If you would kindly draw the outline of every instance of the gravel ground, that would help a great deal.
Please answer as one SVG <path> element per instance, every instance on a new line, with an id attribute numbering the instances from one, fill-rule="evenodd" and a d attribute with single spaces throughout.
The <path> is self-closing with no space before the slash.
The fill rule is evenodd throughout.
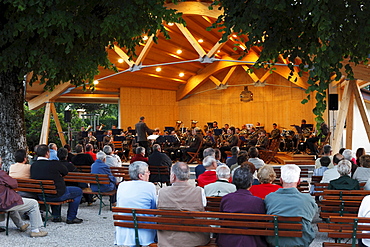
<path id="1" fill-rule="evenodd" d="M 16 247 L 25 246 L 29 247 L 38 246 L 43 246 L 54 247 L 61 246 L 65 247 L 72 246 L 96 246 L 103 247 L 114 246 L 114 230 L 112 212 L 109 211 L 109 206 L 103 207 L 101 215 L 98 215 L 99 205 L 96 201 L 93 206 L 87 206 L 86 203 L 80 205 L 77 218 L 81 218 L 85 221 L 82 224 L 68 225 L 64 222 L 59 223 L 55 223 L 48 221 L 47 226 L 44 230 L 48 231 L 48 236 L 40 238 L 33 238 L 29 237 L 29 231 L 25 232 L 19 232 L 13 223 L 10 223 L 9 236 L 5 236 L 5 232 L 0 233 L 0 247 Z M 321 247 L 323 241 L 330 242 L 334 241 L 327 238 L 326 234 L 317 232 L 316 222 L 322 222 L 316 214 L 313 224 L 316 231 L 316 238 L 310 247 Z M 62 206 L 62 212 L 63 220 L 65 220 L 67 205 Z M 4 225 L 6 221 L 0 222 L 0 226 Z M 108 206 L 108 198 L 105 198 L 105 199 Z"/>

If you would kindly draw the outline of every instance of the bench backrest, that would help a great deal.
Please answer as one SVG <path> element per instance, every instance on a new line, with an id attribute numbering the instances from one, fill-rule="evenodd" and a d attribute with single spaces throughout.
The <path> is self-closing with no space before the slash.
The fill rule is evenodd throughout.
<path id="1" fill-rule="evenodd" d="M 111 172 L 113 176 L 118 177 L 123 177 L 124 179 L 124 181 L 130 181 L 131 179 L 129 175 L 129 171 L 128 167 L 110 167 Z"/>
<path id="2" fill-rule="evenodd" d="M 370 218 L 352 217 L 330 217 L 330 223 L 318 223 L 319 232 L 327 232 L 329 238 L 335 238 L 340 243 L 341 239 L 352 239 L 351 243 L 353 247 L 356 246 L 356 240 L 364 238 L 370 238 L 370 232 L 364 233 L 361 231 L 370 231 Z M 364 225 L 364 223 L 368 225 Z"/>
<path id="3" fill-rule="evenodd" d="M 199 232 L 216 233 L 249 235 L 262 236 L 276 236 L 275 242 L 278 243 L 278 237 L 302 237 L 302 230 L 301 217 L 284 217 L 261 214 L 248 214 L 236 213 L 185 211 L 170 210 L 150 209 L 143 209 L 121 208 L 117 207 L 112 210 L 115 214 L 113 216 L 115 226 L 140 229 L 150 229 L 176 231 L 189 232 Z"/>
<path id="4" fill-rule="evenodd" d="M 54 195 L 57 194 L 56 186 L 55 185 L 54 180 L 46 180 L 26 179 L 17 179 L 18 184 L 18 188 L 14 189 L 17 191 L 20 191 L 34 193 L 45 195 L 46 194 Z"/>
<path id="5" fill-rule="evenodd" d="M 220 212 L 220 205 L 222 197 L 206 197 L 207 201 L 207 206 L 205 208 L 206 211 L 216 212 Z"/>
<path id="6" fill-rule="evenodd" d="M 73 172 L 69 172 L 68 175 L 65 176 L 64 179 L 67 182 L 75 182 L 99 184 L 109 184 L 110 182 L 110 178 L 109 180 L 108 174 L 93 174 L 89 173 Z"/>
<path id="7" fill-rule="evenodd" d="M 91 171 L 91 166 L 76 166 L 77 170 L 77 172 L 90 173 Z"/>

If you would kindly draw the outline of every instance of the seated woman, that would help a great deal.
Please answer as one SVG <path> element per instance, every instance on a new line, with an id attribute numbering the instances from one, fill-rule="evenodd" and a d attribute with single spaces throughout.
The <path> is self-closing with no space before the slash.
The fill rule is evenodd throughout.
<path id="1" fill-rule="evenodd" d="M 280 185 L 272 184 L 276 178 L 276 174 L 272 166 L 267 166 L 265 165 L 260 168 L 257 174 L 258 179 L 260 183 L 261 184 L 255 185 L 253 185 L 250 190 L 250 191 L 253 195 L 262 198 L 260 199 L 265 199 L 265 196 L 272 192 L 274 192 L 280 188 L 282 188 Z"/>
<path id="2" fill-rule="evenodd" d="M 149 182 L 148 183 L 150 173 L 148 169 L 148 164 L 141 161 L 136 161 L 129 165 L 129 173 L 132 181 L 127 181 L 120 183 L 117 192 L 117 207 L 146 209 L 156 209 L 156 202 L 157 198 L 155 185 Z M 115 238 L 115 245 L 136 246 L 135 239 L 135 229 L 131 228 L 116 227 Z M 156 235 L 156 231 L 151 229 L 138 229 L 138 232 L 140 245 L 144 246 L 153 243 Z"/>
<path id="3" fill-rule="evenodd" d="M 222 198 L 220 206 L 220 212 L 238 213 L 266 214 L 264 203 L 262 199 L 254 196 L 252 194 L 249 190 L 252 185 L 253 180 L 253 176 L 248 167 L 242 166 L 235 169 L 233 176 L 233 184 L 235 184 L 237 191 L 233 193 L 229 193 Z M 234 234 L 219 234 L 217 242 L 218 246 L 237 246 L 260 247 L 267 246 L 264 238 L 259 236 L 236 235 Z"/>
<path id="4" fill-rule="evenodd" d="M 135 152 L 135 156 L 133 156 L 130 162 L 131 163 L 138 161 L 142 161 L 148 163 L 148 157 L 145 157 L 145 152 L 146 152 L 144 147 L 139 146 L 139 147 L 136 148 Z"/>
<path id="5" fill-rule="evenodd" d="M 343 160 L 338 163 L 338 167 L 337 169 L 340 175 L 341 176 L 337 179 L 331 180 L 328 187 L 329 190 L 359 190 L 360 188 L 359 183 L 356 179 L 352 179 L 349 175 L 351 172 L 351 162 L 347 160 Z"/>

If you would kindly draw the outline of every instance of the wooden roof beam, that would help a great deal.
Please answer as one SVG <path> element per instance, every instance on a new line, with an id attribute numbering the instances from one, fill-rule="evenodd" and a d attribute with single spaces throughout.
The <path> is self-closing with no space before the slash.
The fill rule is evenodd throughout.
<path id="1" fill-rule="evenodd" d="M 140 65 L 140 64 L 145 58 L 148 54 L 151 47 L 153 46 L 154 42 L 154 35 L 153 35 L 149 37 L 144 47 L 140 53 L 136 61 L 135 62 L 136 65 Z"/>
<path id="2" fill-rule="evenodd" d="M 61 84 L 60 84 L 54 88 L 54 90 L 50 92 L 51 91 L 47 91 L 36 97 L 28 101 L 29 109 L 31 110 L 35 110 L 40 108 L 45 105 L 45 103 L 49 102 L 57 98 L 71 86 L 70 82 L 66 82 Z"/>
<path id="3" fill-rule="evenodd" d="M 231 67 L 224 79 L 223 78 L 222 84 L 223 84 L 225 85 L 235 70 L 237 66 L 232 66 L 234 67 Z"/>
<path id="4" fill-rule="evenodd" d="M 131 60 L 130 59 L 128 55 L 119 47 L 116 45 L 115 44 L 113 50 L 127 63 L 129 67 L 132 67 L 135 63 Z"/>
<path id="5" fill-rule="evenodd" d="M 211 49 L 207 54 L 208 57 L 211 57 L 226 44 L 226 42 L 220 43 L 221 39 L 211 48 Z"/>
<path id="6" fill-rule="evenodd" d="M 176 25 L 183 34 L 185 37 L 193 47 L 196 51 L 198 53 L 199 57 L 203 57 L 207 54 L 198 42 L 190 32 L 184 25 L 176 23 Z"/>

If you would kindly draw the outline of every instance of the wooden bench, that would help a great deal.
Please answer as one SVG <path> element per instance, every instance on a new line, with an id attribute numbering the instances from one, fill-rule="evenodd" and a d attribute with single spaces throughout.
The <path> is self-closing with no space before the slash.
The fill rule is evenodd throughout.
<path id="1" fill-rule="evenodd" d="M 116 190 L 109 191 L 107 192 L 103 192 L 100 190 L 100 186 L 103 185 L 110 184 L 110 180 L 108 174 L 96 174 L 86 173 L 70 172 L 69 174 L 64 177 L 64 181 L 67 182 L 75 182 L 91 184 L 97 184 L 98 190 L 97 192 L 90 191 L 86 190 L 83 191 L 84 194 L 91 194 L 96 195 L 100 202 L 99 211 L 99 215 L 101 214 L 101 210 L 104 205 L 105 207 L 105 203 L 103 201 L 103 196 L 113 196 L 116 194 Z M 110 209 L 112 209 L 112 202 L 110 202 Z"/>
<path id="2" fill-rule="evenodd" d="M 122 177 L 124 181 L 130 181 L 131 179 L 129 175 L 129 171 L 128 167 L 110 167 L 111 172 L 113 176 L 118 177 Z"/>
<path id="3" fill-rule="evenodd" d="M 220 205 L 222 197 L 206 197 L 207 201 L 207 203 L 205 209 L 207 211 L 216 212 L 220 212 Z"/>
<path id="4" fill-rule="evenodd" d="M 349 190 L 345 191 L 335 190 L 323 190 L 325 191 L 315 193 L 322 196 L 322 199 L 319 204 L 320 208 L 321 208 L 320 213 L 320 218 L 324 219 L 328 219 L 332 216 L 341 216 L 356 217 L 358 213 L 358 210 L 363 199 L 366 195 L 370 195 L 370 191 L 360 190 Z"/>
<path id="5" fill-rule="evenodd" d="M 279 238 L 284 237 L 302 237 L 302 230 L 301 217 L 284 217 L 271 215 L 259 214 L 226 213 L 169 210 L 151 209 L 138 209 L 114 207 L 112 211 L 115 213 L 113 216 L 115 226 L 139 229 L 149 229 L 188 232 L 199 232 L 225 234 L 252 235 L 255 236 L 275 236 L 275 246 L 279 246 Z M 137 230 L 135 236 L 136 243 L 139 247 L 139 238 Z M 216 246 L 212 240 L 210 245 L 206 246 Z"/>
<path id="6" fill-rule="evenodd" d="M 325 247 L 335 247 L 350 246 L 354 247 L 359 245 L 356 245 L 356 240 L 360 238 L 370 238 L 370 233 L 362 233 L 362 231 L 370 231 L 370 223 L 370 218 L 348 217 L 336 217 L 330 216 L 330 223 L 318 223 L 319 232 L 324 232 L 328 233 L 328 237 L 335 239 L 335 243 L 324 242 L 323 245 Z M 350 243 L 340 243 L 344 239 L 350 239 Z M 365 223 L 369 224 L 369 225 L 363 225 L 360 223 Z"/>
<path id="7" fill-rule="evenodd" d="M 32 193 L 36 193 L 40 198 L 41 196 L 41 200 L 38 200 L 38 203 L 44 205 L 46 209 L 46 214 L 45 218 L 44 227 L 46 227 L 46 223 L 49 217 L 48 216 L 50 210 L 50 206 L 53 205 L 61 205 L 69 202 L 73 202 L 73 199 L 68 199 L 64 201 L 55 202 L 51 202 L 47 201 L 47 195 L 56 195 L 57 193 L 56 187 L 54 181 L 55 180 L 46 180 L 24 179 L 17 179 L 18 184 L 18 188 L 14 189 L 17 191 L 20 191 Z"/>
<path id="8" fill-rule="evenodd" d="M 77 168 L 77 172 L 90 173 L 91 171 L 91 166 L 74 166 Z"/>
<path id="9" fill-rule="evenodd" d="M 149 166 L 150 176 L 149 181 L 154 183 L 158 183 L 158 184 L 162 189 L 163 183 L 164 183 L 168 185 L 170 184 L 170 178 L 169 180 L 170 174 L 170 168 L 167 166 Z M 153 180 L 151 175 L 155 175 L 159 177 L 158 178 L 157 180 Z M 166 179 L 163 179 L 164 178 Z M 164 180 L 166 181 L 163 181 Z"/>

